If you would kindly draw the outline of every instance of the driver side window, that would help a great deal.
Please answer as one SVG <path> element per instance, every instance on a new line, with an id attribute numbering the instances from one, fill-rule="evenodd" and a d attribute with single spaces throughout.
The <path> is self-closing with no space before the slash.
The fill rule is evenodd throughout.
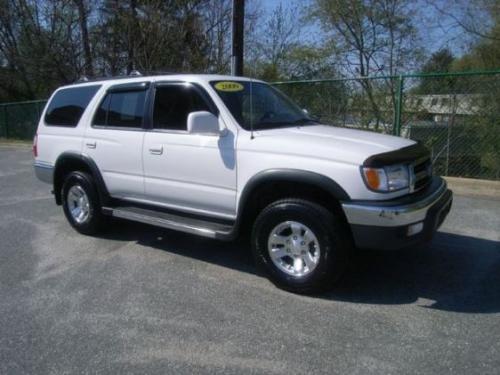
<path id="1" fill-rule="evenodd" d="M 202 111 L 211 111 L 205 100 L 193 86 L 189 84 L 179 83 L 163 85 L 156 88 L 154 104 L 153 119 L 153 128 L 163 130 L 187 131 L 187 120 L 188 116 L 191 112 Z"/>

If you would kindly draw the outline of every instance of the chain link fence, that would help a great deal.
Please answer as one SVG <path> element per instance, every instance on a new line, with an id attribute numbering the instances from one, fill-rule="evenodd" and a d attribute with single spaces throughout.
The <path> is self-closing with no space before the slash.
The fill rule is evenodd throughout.
<path id="1" fill-rule="evenodd" d="M 343 79 L 277 82 L 272 84 L 290 97 L 311 115 L 325 123 L 341 127 L 356 128 L 392 134 L 395 115 L 396 105 L 392 101 L 397 99 L 392 92 L 396 88 L 391 86 L 395 82 L 385 77 L 367 79 Z"/>
<path id="2" fill-rule="evenodd" d="M 46 100 L 38 100 L 34 101 L 29 101 L 0 104 L 0 138 L 24 139 L 27 140 L 33 139 L 41 114 L 46 103 Z"/>
<path id="3" fill-rule="evenodd" d="M 500 71 L 487 72 L 420 74 L 344 79 L 275 82 L 274 85 L 289 96 L 314 117 L 318 118 L 323 122 L 336 126 L 360 129 L 402 136 L 423 142 L 431 152 L 435 173 L 441 175 L 496 180 L 500 180 Z"/>
<path id="4" fill-rule="evenodd" d="M 441 175 L 500 180 L 500 73 L 491 75 L 471 75 L 408 77 L 405 81 L 405 85 L 401 123 L 401 135 L 413 139 L 422 141 L 430 150 L 436 173 Z"/>
<path id="5" fill-rule="evenodd" d="M 402 136 L 423 142 L 431 152 L 435 173 L 440 175 L 500 180 L 500 71 L 484 72 L 438 74 L 416 74 L 359 78 L 277 82 L 273 83 L 313 116 L 328 124 L 335 126 L 360 129 Z M 32 139 L 41 113 L 46 104 L 46 100 L 0 104 L 0 138 Z"/>

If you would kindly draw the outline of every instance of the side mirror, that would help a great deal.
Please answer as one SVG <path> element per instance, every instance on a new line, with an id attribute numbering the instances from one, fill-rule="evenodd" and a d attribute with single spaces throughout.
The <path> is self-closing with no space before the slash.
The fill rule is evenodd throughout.
<path id="1" fill-rule="evenodd" d="M 217 135 L 221 134 L 219 123 L 219 119 L 213 114 L 209 112 L 205 111 L 199 111 L 197 112 L 193 112 L 188 115 L 187 122 L 187 127 L 188 133 L 192 134 L 213 135 Z"/>
<path id="2" fill-rule="evenodd" d="M 304 108 L 303 110 L 302 108 L 302 112 L 311 119 L 316 121 L 320 121 L 321 117 L 322 116 L 311 115 L 309 111 L 308 110 Z"/>

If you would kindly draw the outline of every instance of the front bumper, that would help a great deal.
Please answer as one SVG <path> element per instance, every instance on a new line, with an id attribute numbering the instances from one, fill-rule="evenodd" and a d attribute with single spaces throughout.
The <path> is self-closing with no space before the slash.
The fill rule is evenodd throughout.
<path id="1" fill-rule="evenodd" d="M 429 240 L 443 222 L 450 210 L 453 197 L 451 190 L 447 189 L 446 181 L 439 177 L 434 177 L 430 185 L 424 190 L 414 194 L 388 201 L 358 201 L 344 202 L 342 206 L 353 235 L 356 246 L 360 248 L 397 249 L 414 245 Z"/>

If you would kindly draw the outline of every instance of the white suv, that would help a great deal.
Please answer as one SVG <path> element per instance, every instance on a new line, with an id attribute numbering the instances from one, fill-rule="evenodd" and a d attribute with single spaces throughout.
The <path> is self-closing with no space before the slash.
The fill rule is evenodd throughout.
<path id="1" fill-rule="evenodd" d="M 62 205 L 68 221 L 79 233 L 92 234 L 103 228 L 107 216 L 127 219 L 217 239 L 230 240 L 243 232 L 250 233 L 253 251 L 257 263 L 277 286 L 296 292 L 314 292 L 329 286 L 342 274 L 349 254 L 354 247 L 396 249 L 428 240 L 443 221 L 451 207 L 452 194 L 441 177 L 432 177 L 429 154 L 423 146 L 408 139 L 324 125 L 313 119 L 280 92 L 264 82 L 238 77 L 207 75 L 170 75 L 172 76 L 130 77 L 80 83 L 60 88 L 53 93 L 41 117 L 34 143 L 35 171 L 38 178 L 52 185 L 56 203 Z"/>

